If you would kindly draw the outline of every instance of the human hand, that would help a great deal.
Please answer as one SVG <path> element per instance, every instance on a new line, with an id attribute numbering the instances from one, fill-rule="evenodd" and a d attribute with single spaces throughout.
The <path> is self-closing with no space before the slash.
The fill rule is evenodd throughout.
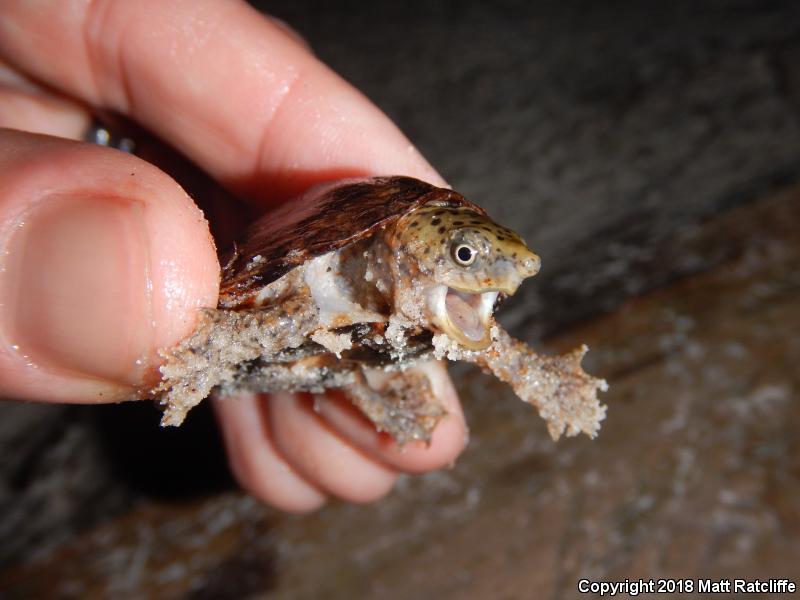
<path id="1" fill-rule="evenodd" d="M 379 109 L 319 62 L 295 34 L 239 1 L 220 0 L 69 3 L 52 0 L 35 6 L 21 0 L 4 3 L 0 32 L 0 128 L 0 150 L 0 397 L 52 402 L 98 403 L 126 400 L 158 378 L 159 349 L 173 345 L 192 331 L 199 307 L 217 305 L 219 270 L 214 244 L 202 214 L 175 181 L 150 163 L 114 150 L 77 142 L 88 128 L 93 110 L 113 110 L 134 120 L 170 143 L 230 190 L 262 210 L 324 180 L 374 174 L 407 174 L 442 186 L 442 180 Z M 233 472 L 247 491 L 281 509 L 300 512 L 316 509 L 330 496 L 356 502 L 369 502 L 389 492 L 399 472 L 421 472 L 449 465 L 463 448 L 467 432 L 458 400 L 442 366 L 428 365 L 435 392 L 449 413 L 434 432 L 431 446 L 411 443 L 402 449 L 379 433 L 343 399 L 330 394 L 315 413 L 307 398 L 296 394 L 254 395 L 214 400 Z"/>

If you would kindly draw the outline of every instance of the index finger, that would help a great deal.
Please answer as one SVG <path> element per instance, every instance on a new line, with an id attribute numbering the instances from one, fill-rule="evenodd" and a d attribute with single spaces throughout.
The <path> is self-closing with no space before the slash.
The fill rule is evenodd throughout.
<path id="1" fill-rule="evenodd" d="M 96 106 L 124 113 L 168 141 L 235 192 L 261 201 L 284 199 L 321 180 L 371 174 L 410 175 L 441 185 L 442 179 L 380 110 L 311 54 L 282 28 L 241 1 L 220 0 L 116 2 L 112 1 L 68 2 L 53 0 L 37 3 L 35 8 L 23 0 L 4 2 L 4 15 L 0 22 L 0 55 L 11 64 L 48 84 Z"/>

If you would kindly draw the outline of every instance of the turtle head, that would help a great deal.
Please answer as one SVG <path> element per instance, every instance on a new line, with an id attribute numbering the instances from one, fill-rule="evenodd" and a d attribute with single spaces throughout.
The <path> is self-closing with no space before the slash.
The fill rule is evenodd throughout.
<path id="1" fill-rule="evenodd" d="M 476 350 L 485 348 L 491 344 L 492 312 L 499 294 L 512 295 L 524 279 L 538 273 L 540 260 L 516 233 L 491 221 L 488 217 L 469 207 L 430 206 L 426 205 L 411 212 L 398 222 L 395 235 L 407 257 L 415 261 L 420 275 L 424 279 L 427 316 L 431 323 L 466 348 Z"/>

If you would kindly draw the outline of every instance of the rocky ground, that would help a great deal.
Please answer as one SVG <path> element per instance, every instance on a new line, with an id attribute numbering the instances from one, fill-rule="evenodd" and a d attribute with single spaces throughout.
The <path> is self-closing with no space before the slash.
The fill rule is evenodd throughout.
<path id="1" fill-rule="evenodd" d="M 394 494 L 371 508 L 333 505 L 310 517 L 286 517 L 257 504 L 234 489 L 208 412 L 197 411 L 180 430 L 160 430 L 156 411 L 146 404 L 87 408 L 0 404 L 0 591 L 3 597 L 340 598 L 572 598 L 578 579 L 792 577 L 800 560 L 800 340 L 800 5 L 791 1 L 561 2 L 326 3 L 275 1 L 268 8 L 303 32 L 320 55 L 388 112 L 457 189 L 486 207 L 499 222 L 513 224 L 543 258 L 543 272 L 505 306 L 500 318 L 514 334 L 554 351 L 589 343 L 588 368 L 610 381 L 608 418 L 598 438 L 550 442 L 542 421 L 498 383 L 460 366 L 459 386 L 472 431 L 469 449 L 452 470 L 403 480 Z"/>

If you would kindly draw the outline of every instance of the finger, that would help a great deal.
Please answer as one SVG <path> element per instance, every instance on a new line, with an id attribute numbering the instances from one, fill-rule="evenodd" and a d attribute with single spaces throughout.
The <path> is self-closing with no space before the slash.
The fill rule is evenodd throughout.
<path id="1" fill-rule="evenodd" d="M 464 448 L 468 439 L 466 423 L 457 395 L 443 365 L 436 360 L 417 367 L 428 376 L 435 396 L 447 413 L 434 430 L 429 444 L 419 441 L 413 441 L 400 446 L 387 434 L 377 432 L 373 424 L 367 419 L 342 395 L 330 395 L 320 400 L 317 405 L 317 412 L 331 427 L 370 457 L 397 470 L 412 473 L 419 473 L 441 468 L 452 464 Z"/>
<path id="2" fill-rule="evenodd" d="M 307 39 L 295 29 L 285 21 L 276 17 L 269 15 L 264 15 L 264 17 L 271 21 L 271 23 L 277 26 L 295 42 L 301 46 L 310 53 L 313 53 L 313 49 Z"/>
<path id="3" fill-rule="evenodd" d="M 219 266 L 205 220 L 180 187 L 160 171 L 130 155 L 95 146 L 9 130 L 0 130 L 0 340 L 0 396 L 61 402 L 100 402 L 130 399 L 133 389 L 156 377 L 157 349 L 172 345 L 189 333 L 195 325 L 197 307 L 217 305 Z"/>
<path id="4" fill-rule="evenodd" d="M 215 240 L 223 247 L 228 247 L 241 233 L 253 216 L 240 199 L 234 197 L 196 167 L 169 147 L 126 120 L 123 126 L 117 117 L 116 122 L 107 123 L 111 132 L 121 137 L 126 137 L 134 141 L 136 155 L 161 169 L 175 179 L 189 194 L 209 219 Z M 0 128 L 4 127 L 78 140 L 85 139 L 95 119 L 86 106 L 66 97 L 54 93 L 21 76 L 17 72 L 0 62 Z M 103 115 L 103 121 L 110 121 L 109 115 Z"/>
<path id="5" fill-rule="evenodd" d="M 232 470 L 240 483 L 249 493 L 279 509 L 291 512 L 310 512 L 322 506 L 326 500 L 326 496 L 297 473 L 277 451 L 266 421 L 266 411 L 259 397 L 251 393 L 244 393 L 235 397 L 213 399 L 214 405 L 220 423 Z"/>
<path id="6" fill-rule="evenodd" d="M 9 128 L 79 140 L 89 126 L 91 118 L 86 107 L 72 100 L 44 89 L 24 77 L 0 61 L 0 128 Z"/>
<path id="7" fill-rule="evenodd" d="M 198 0 L 191 2 L 49 2 L 32 7 L 27 1 L 6 1 L 0 27 L 0 54 L 9 62 L 45 82 L 94 105 L 124 112 L 166 139 L 216 177 L 240 193 L 263 199 L 288 198 L 320 180 L 367 174 L 406 174 L 441 184 L 442 180 L 384 114 L 324 65 L 279 26 L 239 0 Z"/>
<path id="8" fill-rule="evenodd" d="M 283 393 L 271 396 L 266 402 L 273 441 L 281 454 L 307 480 L 312 482 L 330 494 L 351 502 L 370 502 L 382 497 L 392 489 L 397 475 L 393 471 L 368 458 L 335 433 L 315 414 L 311 397 L 307 395 Z"/>

